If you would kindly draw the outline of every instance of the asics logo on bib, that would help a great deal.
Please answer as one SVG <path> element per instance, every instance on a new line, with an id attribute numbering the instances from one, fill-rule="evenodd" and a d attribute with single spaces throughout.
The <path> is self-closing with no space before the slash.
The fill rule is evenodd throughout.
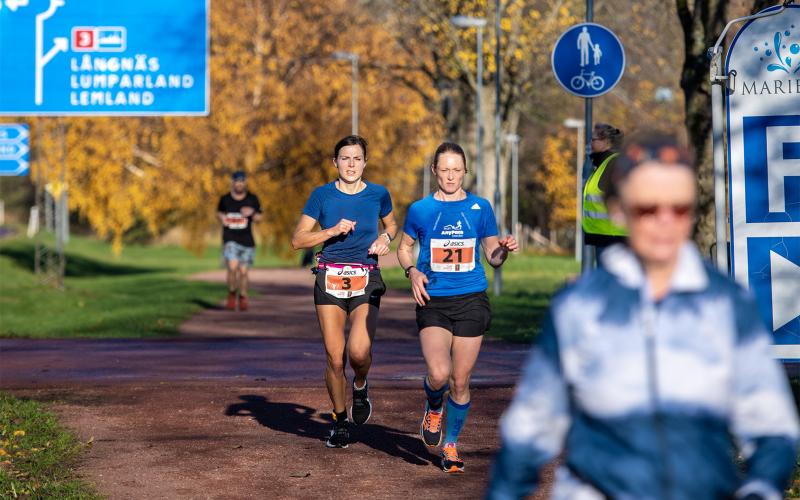
<path id="1" fill-rule="evenodd" d="M 463 233 L 462 227 L 461 220 L 458 220 L 457 224 L 453 225 L 445 225 L 441 233 L 442 235 L 459 236 L 463 236 L 464 232 Z"/>
<path id="2" fill-rule="evenodd" d="M 347 276 L 353 276 L 357 274 L 357 271 L 353 270 L 345 270 L 343 269 L 335 274 L 339 275 L 342 276 L 342 275 Z"/>
<path id="3" fill-rule="evenodd" d="M 450 241 L 446 241 L 443 245 L 443 247 L 464 247 L 465 245 L 465 241 L 453 240 L 448 240 Z"/>

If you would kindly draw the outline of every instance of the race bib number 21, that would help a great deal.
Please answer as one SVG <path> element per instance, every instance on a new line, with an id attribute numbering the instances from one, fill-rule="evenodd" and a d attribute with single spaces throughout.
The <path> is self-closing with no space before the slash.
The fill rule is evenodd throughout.
<path id="1" fill-rule="evenodd" d="M 468 239 L 431 239 L 431 270 L 438 272 L 469 272 L 475 268 L 475 252 L 476 238 L 470 238 Z"/>

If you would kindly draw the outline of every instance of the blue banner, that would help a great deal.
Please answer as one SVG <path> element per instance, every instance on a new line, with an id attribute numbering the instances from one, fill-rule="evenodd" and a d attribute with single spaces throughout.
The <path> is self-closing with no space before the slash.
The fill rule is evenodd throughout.
<path id="1" fill-rule="evenodd" d="M 0 0 L 0 115 L 207 115 L 209 111 L 209 88 L 208 43 L 209 9 L 208 0 L 138 0 L 134 2 L 109 2 L 105 0 Z"/>
<path id="2" fill-rule="evenodd" d="M 731 75 L 726 96 L 727 111 L 729 191 L 731 249 L 731 271 L 738 281 L 749 287 L 755 296 L 765 323 L 773 331 L 776 356 L 785 359 L 800 359 L 800 107 L 797 102 L 800 86 L 800 6 L 788 5 L 786 9 L 775 15 L 749 21 L 738 32 L 731 44 L 726 61 L 725 74 Z M 777 6 L 766 10 L 775 11 Z"/>

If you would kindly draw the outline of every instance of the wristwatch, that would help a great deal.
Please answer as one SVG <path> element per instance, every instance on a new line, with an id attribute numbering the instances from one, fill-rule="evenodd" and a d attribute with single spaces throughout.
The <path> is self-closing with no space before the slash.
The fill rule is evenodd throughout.
<path id="1" fill-rule="evenodd" d="M 385 237 L 388 241 L 390 243 L 392 242 L 392 238 L 390 234 L 388 232 L 384 232 L 379 236 L 385 236 Z"/>
<path id="2" fill-rule="evenodd" d="M 416 267 L 415 265 L 411 265 L 404 269 L 406 279 L 407 278 L 409 278 L 410 269 Z"/>

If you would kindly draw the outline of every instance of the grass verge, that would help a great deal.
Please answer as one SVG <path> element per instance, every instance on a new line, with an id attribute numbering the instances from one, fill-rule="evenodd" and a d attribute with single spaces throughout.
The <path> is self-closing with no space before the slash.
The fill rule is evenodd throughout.
<path id="1" fill-rule="evenodd" d="M 72 435 L 59 426 L 54 416 L 33 401 L 21 400 L 0 391 L 0 498 L 20 498 L 94 499 L 99 498 L 91 485 L 76 477 L 73 471 L 77 458 L 86 445 L 81 443 Z"/>
<path id="2" fill-rule="evenodd" d="M 55 338 L 91 337 L 96 338 L 153 337 L 175 334 L 180 323 L 193 313 L 205 308 L 214 307 L 226 296 L 224 285 L 184 279 L 191 273 L 221 268 L 220 248 L 209 248 L 198 257 L 181 248 L 173 246 L 126 247 L 120 257 L 113 256 L 107 243 L 88 238 L 72 237 L 66 251 L 65 290 L 61 291 L 40 283 L 40 277 L 34 274 L 34 245 L 29 239 L 17 238 L 0 241 L 0 312 L 0 337 Z M 263 267 L 287 264 L 275 256 L 257 256 L 257 263 Z"/>

